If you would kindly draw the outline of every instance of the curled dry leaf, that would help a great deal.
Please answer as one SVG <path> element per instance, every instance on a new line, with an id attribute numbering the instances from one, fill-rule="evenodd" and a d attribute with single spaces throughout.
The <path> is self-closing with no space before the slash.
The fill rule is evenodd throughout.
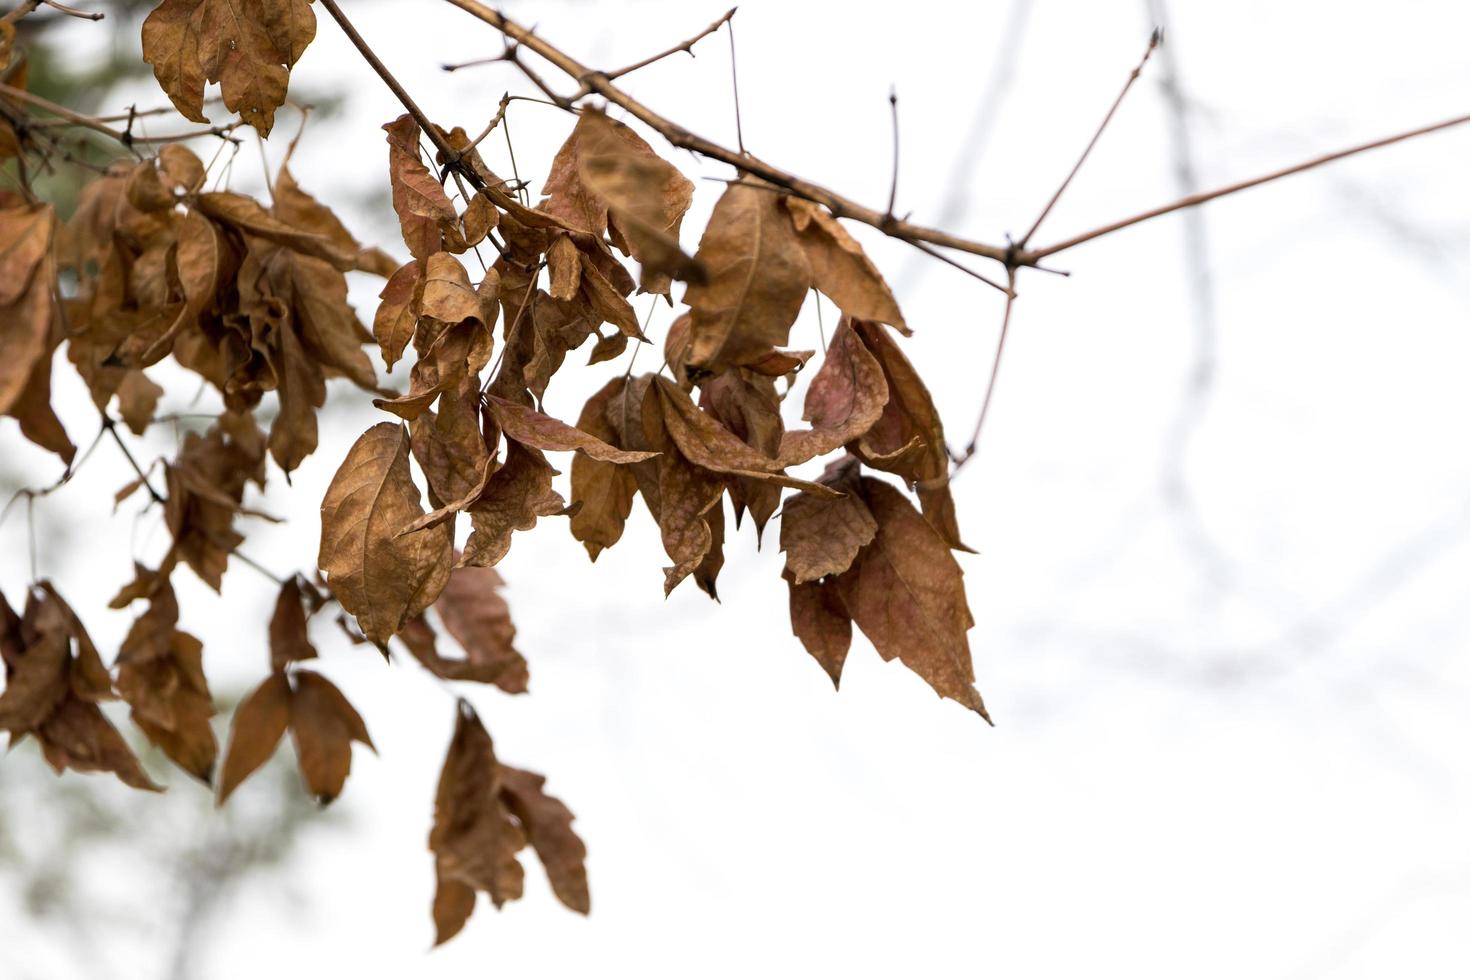
<path id="1" fill-rule="evenodd" d="M 532 529 L 540 517 L 565 513 L 566 507 L 563 498 L 552 489 L 552 477 L 557 474 L 539 450 L 512 440 L 507 443 L 506 460 L 489 479 L 479 500 L 468 507 L 472 522 L 472 532 L 465 546 L 460 565 L 492 566 L 498 563 L 509 550 L 513 532 Z"/>
<path id="2" fill-rule="evenodd" d="M 28 594 L 23 616 L 17 616 L 6 601 L 0 597 L 0 659 L 5 663 L 6 687 L 0 694 L 0 729 L 9 732 L 11 745 L 28 734 L 36 738 L 49 765 L 58 773 L 64 770 L 111 772 L 130 787 L 156 791 L 160 789 L 145 773 L 131 749 L 101 711 L 96 702 L 113 698 L 111 683 L 92 642 L 77 617 L 48 583 L 41 583 Z"/>
<path id="3" fill-rule="evenodd" d="M 815 287 L 830 298 L 845 315 L 858 319 L 878 321 L 893 326 L 905 334 L 910 333 L 891 291 L 879 271 L 858 243 L 826 209 L 805 199 L 786 196 L 779 199 L 788 212 L 810 266 Z"/>
<path id="4" fill-rule="evenodd" d="M 307 618 L 298 576 L 291 576 L 281 587 L 269 626 L 270 663 L 273 671 L 281 672 L 291 663 L 317 657 L 317 651 L 310 641 L 308 633 Z"/>
<path id="5" fill-rule="evenodd" d="M 585 865 L 586 848 L 571 827 L 574 815 L 561 801 L 544 792 L 544 776 L 505 766 L 497 762 L 490 736 L 468 702 L 458 702 L 455 731 L 440 775 L 429 846 L 434 856 L 437 886 L 433 907 L 437 946 L 459 932 L 474 910 L 475 891 L 485 891 L 497 907 L 522 896 L 525 874 L 516 854 L 528 843 L 536 850 L 557 897 L 571 909 L 587 914 L 590 906 Z"/>
<path id="6" fill-rule="evenodd" d="M 396 270 L 389 278 L 379 295 L 381 301 L 374 318 L 373 333 L 381 349 L 384 362 L 390 370 L 402 355 L 414 333 L 417 321 L 418 298 L 422 290 L 422 284 L 419 260 L 415 259 Z"/>
<path id="7" fill-rule="evenodd" d="M 456 727 L 440 775 L 428 848 L 434 853 L 438 893 L 434 905 L 438 944 L 457 934 L 472 911 L 474 891 L 486 891 L 497 907 L 522 896 L 525 874 L 515 854 L 527 843 L 524 831 L 507 812 L 500 799 L 500 771 L 489 734 L 466 701 L 458 703 Z"/>
<path id="8" fill-rule="evenodd" d="M 851 321 L 844 317 L 833 336 L 821 367 L 813 378 L 805 399 L 803 418 L 812 423 L 812 428 L 785 433 L 781 440 L 779 459 L 785 465 L 796 465 L 831 452 L 867 433 L 881 417 L 889 399 L 889 389 L 882 367 L 853 329 Z"/>
<path id="9" fill-rule="evenodd" d="M 849 447 L 867 466 L 897 474 L 915 487 L 925 515 L 952 549 L 971 551 L 960 538 L 949 481 L 949 459 L 940 416 L 922 379 L 891 337 L 878 323 L 854 321 L 851 326 L 881 366 L 889 396 L 877 421 Z"/>
<path id="10" fill-rule="evenodd" d="M 423 259 L 444 250 L 443 228 L 447 225 L 453 228 L 458 216 L 442 187 L 419 158 L 418 151 L 420 128 L 411 116 L 406 114 L 383 126 L 390 146 L 389 173 L 393 207 L 398 215 L 405 243 L 414 258 Z"/>
<path id="11" fill-rule="evenodd" d="M 437 652 L 433 631 L 421 617 L 400 635 L 413 655 L 434 674 L 445 679 L 494 684 L 509 693 L 523 693 L 527 690 L 528 670 L 524 658 L 514 646 L 515 628 L 511 620 L 508 604 L 499 591 L 505 584 L 496 570 L 489 568 L 461 567 L 455 569 L 434 607 L 446 629 L 465 653 L 465 659 L 445 658 Z"/>
<path id="12" fill-rule="evenodd" d="M 640 263 L 640 291 L 668 296 L 672 278 L 694 283 L 706 281 L 705 267 L 684 253 L 679 245 L 680 224 L 692 201 L 694 185 L 627 126 L 610 120 L 601 112 L 593 109 L 583 112 L 567 145 L 575 145 L 576 168 L 583 195 L 605 208 L 605 224 L 614 244 Z"/>
<path id="13" fill-rule="evenodd" d="M 565 906 L 584 915 L 590 913 L 590 898 L 585 864 L 586 847 L 570 826 L 575 817 L 562 801 L 544 792 L 545 776 L 501 765 L 501 794 L 504 802 L 520 823 L 544 867 L 555 894 Z"/>
<path id="14" fill-rule="evenodd" d="M 820 496 L 830 496 L 836 493 L 830 487 L 784 475 L 781 462 L 763 455 L 743 442 L 706 412 L 701 411 L 678 385 L 659 375 L 652 380 L 660 398 L 664 425 L 680 452 L 689 462 L 713 472 L 735 475 L 811 492 Z"/>
<path id="15" fill-rule="evenodd" d="M 617 464 L 635 463 L 652 458 L 657 453 L 620 450 L 591 434 L 523 405 L 491 395 L 488 400 L 489 410 L 507 437 L 524 445 L 545 451 L 575 451 L 596 460 Z"/>
<path id="16" fill-rule="evenodd" d="M 218 746 L 209 720 L 215 713 L 203 669 L 201 641 L 177 629 L 178 607 L 171 585 L 164 579 L 151 596 L 148 610 L 136 620 L 120 647 L 118 658 L 117 689 L 131 709 L 131 718 L 152 743 L 180 767 L 205 783 L 210 785 Z"/>
<path id="17" fill-rule="evenodd" d="M 409 440 L 407 431 L 397 424 L 381 423 L 367 430 L 352 447 L 329 487 L 322 505 L 322 530 L 318 566 L 327 574 L 334 596 L 356 618 L 366 638 L 381 646 L 410 619 L 432 603 L 447 582 L 451 557 L 451 528 L 440 527 L 401 537 L 397 533 L 423 514 L 420 492 L 411 479 L 409 467 Z"/>

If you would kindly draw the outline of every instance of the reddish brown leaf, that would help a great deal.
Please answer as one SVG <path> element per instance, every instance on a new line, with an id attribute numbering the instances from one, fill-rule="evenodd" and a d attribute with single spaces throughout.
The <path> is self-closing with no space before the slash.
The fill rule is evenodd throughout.
<path id="1" fill-rule="evenodd" d="M 465 660 L 451 660 L 432 653 L 432 643 L 425 651 L 427 657 L 414 650 L 415 655 L 434 673 L 447 679 L 492 683 L 509 693 L 525 693 L 529 675 L 526 662 L 513 644 L 516 631 L 510 616 L 509 606 L 499 591 L 505 583 L 493 568 L 460 567 L 454 570 L 435 605 L 445 628 L 465 652 Z"/>
<path id="2" fill-rule="evenodd" d="M 844 496 L 823 498 L 804 493 L 788 496 L 782 507 L 780 546 L 786 554 L 786 570 L 796 586 L 845 572 L 851 567 L 860 550 L 872 542 L 877 530 L 877 523 L 860 495 L 857 460 L 849 457 L 824 473 L 823 482 L 842 492 Z"/>
<path id="3" fill-rule="evenodd" d="M 962 573 L 946 542 L 897 489 L 881 481 L 863 477 L 860 490 L 878 526 L 873 542 L 861 550 L 851 569 L 836 580 L 843 606 L 884 659 L 899 659 L 942 696 L 956 700 L 990 720 L 975 684 L 966 632 L 974 624 L 965 598 Z"/>
<path id="4" fill-rule="evenodd" d="M 951 548 L 969 551 L 960 538 L 949 482 L 949 460 L 941 419 L 925 384 L 891 337 L 879 324 L 854 320 L 853 329 L 882 367 L 889 395 L 879 419 L 849 447 L 866 465 L 898 474 L 916 488 L 925 514 Z"/>
<path id="5" fill-rule="evenodd" d="M 881 366 L 852 328 L 851 320 L 843 318 L 834 334 L 820 369 L 812 380 L 805 399 L 803 418 L 812 423 L 811 429 L 785 433 L 781 440 L 779 458 L 784 465 L 795 465 L 828 453 L 864 435 L 880 418 L 889 399 L 889 389 Z"/>
<path id="6" fill-rule="evenodd" d="M 390 148 L 389 171 L 393 206 L 399 217 L 405 243 L 415 259 L 426 259 L 432 254 L 443 250 L 443 235 L 441 229 L 446 223 L 451 225 L 457 220 L 457 213 L 440 184 L 419 159 L 418 148 L 420 129 L 411 116 L 406 113 L 384 127 Z"/>

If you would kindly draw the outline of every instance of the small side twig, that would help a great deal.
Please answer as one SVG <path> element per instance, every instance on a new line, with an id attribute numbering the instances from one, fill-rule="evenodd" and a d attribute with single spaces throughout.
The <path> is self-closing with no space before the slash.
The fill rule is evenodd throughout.
<path id="1" fill-rule="evenodd" d="M 727 34 L 729 41 L 731 78 L 738 150 L 741 156 L 746 156 L 746 151 L 743 136 L 737 67 L 736 43 L 733 28 L 733 21 L 728 21 Z"/>
<path id="2" fill-rule="evenodd" d="M 1162 41 L 1162 31 L 1155 27 L 1143 56 L 1128 76 L 1121 90 L 1074 165 L 1029 229 L 1018 242 L 1018 248 L 1024 250 L 1031 239 L 1067 189 L 1098 142 L 1153 53 Z"/>
<path id="3" fill-rule="evenodd" d="M 67 16 L 96 22 L 106 18 L 103 12 L 86 11 L 61 3 L 56 0 L 43 0 L 44 4 Z"/>
<path id="4" fill-rule="evenodd" d="M 892 173 L 889 199 L 886 212 L 889 217 L 893 217 L 895 208 L 899 174 L 899 126 L 896 87 L 891 87 L 889 97 L 890 110 L 892 129 Z"/>
<path id="5" fill-rule="evenodd" d="M 614 71 L 601 73 L 604 79 L 611 81 L 664 59 L 680 52 L 684 52 L 694 57 L 693 47 L 697 42 L 714 33 L 722 26 L 733 19 L 738 8 L 732 7 L 728 11 L 697 34 L 690 38 L 666 50 L 637 62 Z"/>
<path id="6" fill-rule="evenodd" d="M 1017 272 L 1016 267 L 1009 267 L 1007 271 L 1008 279 L 1008 292 L 992 367 L 979 415 L 968 444 L 962 454 L 954 459 L 954 465 L 951 473 L 952 477 L 975 456 L 994 393 L 1006 345 L 1016 293 L 1015 288 Z"/>
<path id="7" fill-rule="evenodd" d="M 105 413 L 102 417 L 102 428 L 109 434 L 140 481 L 143 488 L 147 490 L 154 503 L 165 504 L 166 498 L 151 483 L 146 471 L 142 468 L 126 442 L 117 430 L 117 421 Z"/>

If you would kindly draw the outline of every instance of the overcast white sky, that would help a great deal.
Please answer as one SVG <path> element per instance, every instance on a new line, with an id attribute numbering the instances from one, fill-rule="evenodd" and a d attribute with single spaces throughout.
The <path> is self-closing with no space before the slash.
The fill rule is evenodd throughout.
<path id="1" fill-rule="evenodd" d="M 358 754 L 344 800 L 355 823 L 313 835 L 298 873 L 306 907 L 284 905 L 273 881 L 243 892 L 210 945 L 207 976 L 690 976 L 825 976 L 1460 977 L 1470 974 L 1470 794 L 1466 587 L 1470 579 L 1469 220 L 1470 128 L 1404 144 L 1215 204 L 1203 212 L 1214 301 L 1204 323 L 1193 306 L 1184 220 L 1169 216 L 1057 257 L 1072 278 L 1027 276 L 982 454 L 956 482 L 962 528 L 979 555 L 962 557 L 977 623 L 970 637 L 993 731 L 858 640 L 839 695 L 790 635 L 774 534 L 759 554 L 748 526 L 728 547 L 718 606 L 687 585 L 663 600 L 659 539 L 641 504 L 624 540 L 592 566 L 558 520 L 519 537 L 503 567 L 533 682 L 529 697 L 473 692 L 503 760 L 546 773 L 589 846 L 594 912 L 585 920 L 559 907 L 534 866 L 525 900 L 498 914 L 484 901 L 463 935 L 430 955 L 428 822 L 453 704 L 421 671 L 334 647 L 324 665 L 364 713 L 381 755 Z M 1142 0 L 1067 0 L 877 3 L 744 1 L 736 20 L 745 143 L 768 160 L 880 207 L 891 179 L 887 92 L 895 84 L 903 121 L 899 211 L 992 241 L 1025 231 L 1107 108 L 1153 26 Z M 1175 3 L 1168 22 L 1202 184 L 1210 186 L 1470 109 L 1470 7 L 1456 1 Z M 398 255 L 379 125 L 401 111 L 321 11 L 319 36 L 293 75 L 293 93 L 351 86 L 346 112 L 309 128 L 293 167 L 301 181 Z M 999 294 L 859 228 L 917 332 L 909 347 L 960 442 L 977 411 L 1000 318 Z M 504 65 L 444 76 L 436 65 L 498 51 L 493 32 L 444 3 L 345 3 L 363 32 L 433 118 L 477 131 L 518 78 Z M 128 620 L 102 608 L 158 528 L 94 506 L 127 478 L 104 446 L 75 487 L 40 510 L 44 565 L 101 638 L 115 644 Z M 1047 243 L 1177 196 L 1168 115 L 1155 62 L 1038 238 Z M 504 7 L 592 65 L 627 64 L 708 24 L 723 5 L 633 1 L 508 3 Z M 313 565 L 320 495 L 354 435 L 376 419 L 366 404 L 332 414 L 319 452 L 267 504 L 292 524 L 253 532 L 250 550 L 280 570 Z M 244 571 L 228 577 L 224 601 L 190 586 L 183 625 L 204 637 L 213 676 L 251 684 L 262 670 L 267 589 Z M 633 94 L 693 130 L 733 143 L 726 40 L 629 77 Z M 509 117 L 522 174 L 539 180 L 569 122 L 553 109 L 518 103 Z M 567 418 L 617 365 L 559 376 L 547 405 Z M 11 596 L 27 576 L 22 522 L 0 526 L 0 579 Z M 694 242 L 720 185 L 704 181 L 685 235 Z M 1205 401 L 1184 398 L 1203 357 L 1216 382 Z M 728 177 L 725 169 L 668 151 L 690 176 Z M 253 146 L 235 168 L 242 189 L 259 185 Z M 120 978 L 150 975 L 141 954 L 115 964 Z M 364 277 L 353 298 L 370 319 L 376 286 Z M 5 451 L 30 460 L 9 422 L 0 424 Z M 0 947 L 37 947 L 8 920 Z M 267 152 L 278 161 L 294 122 L 287 116 Z M 802 321 L 793 345 L 816 346 L 815 321 Z M 115 100 L 160 101 L 145 87 Z M 73 438 L 91 434 L 81 405 Z"/>

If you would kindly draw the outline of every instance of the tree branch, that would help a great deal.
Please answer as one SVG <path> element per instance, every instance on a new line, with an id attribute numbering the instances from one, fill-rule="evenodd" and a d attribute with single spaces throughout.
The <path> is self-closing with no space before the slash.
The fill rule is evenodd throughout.
<path id="1" fill-rule="evenodd" d="M 1367 151 L 1470 122 L 1470 113 L 1320 156 L 1304 162 L 1259 176 L 1181 198 L 1165 205 L 1125 218 L 1042 249 L 1022 251 L 1016 257 L 1019 265 L 1033 265 L 1044 258 L 1122 229 L 1181 209 L 1195 206 Z"/>
<path id="2" fill-rule="evenodd" d="M 370 47 L 348 19 L 335 0 L 321 0 L 321 3 L 362 56 L 377 73 L 416 122 L 423 133 L 434 145 L 441 155 L 446 166 L 459 171 L 478 190 L 484 190 L 485 182 L 468 167 L 460 166 L 461 154 L 453 148 Z"/>
<path id="3" fill-rule="evenodd" d="M 878 229 L 895 238 L 911 243 L 920 242 L 965 252 L 1005 263 L 1010 250 L 1006 247 L 978 242 L 895 218 L 882 211 L 865 206 L 813 182 L 802 179 L 752 155 L 744 154 L 710 141 L 661 116 L 617 87 L 605 74 L 589 68 L 513 20 L 475 0 L 447 0 L 452 4 L 493 27 L 514 43 L 533 52 L 570 77 L 581 82 L 587 90 L 608 100 L 653 129 L 671 144 L 754 175 L 793 194 L 826 207 L 834 216 L 858 221 Z"/>

